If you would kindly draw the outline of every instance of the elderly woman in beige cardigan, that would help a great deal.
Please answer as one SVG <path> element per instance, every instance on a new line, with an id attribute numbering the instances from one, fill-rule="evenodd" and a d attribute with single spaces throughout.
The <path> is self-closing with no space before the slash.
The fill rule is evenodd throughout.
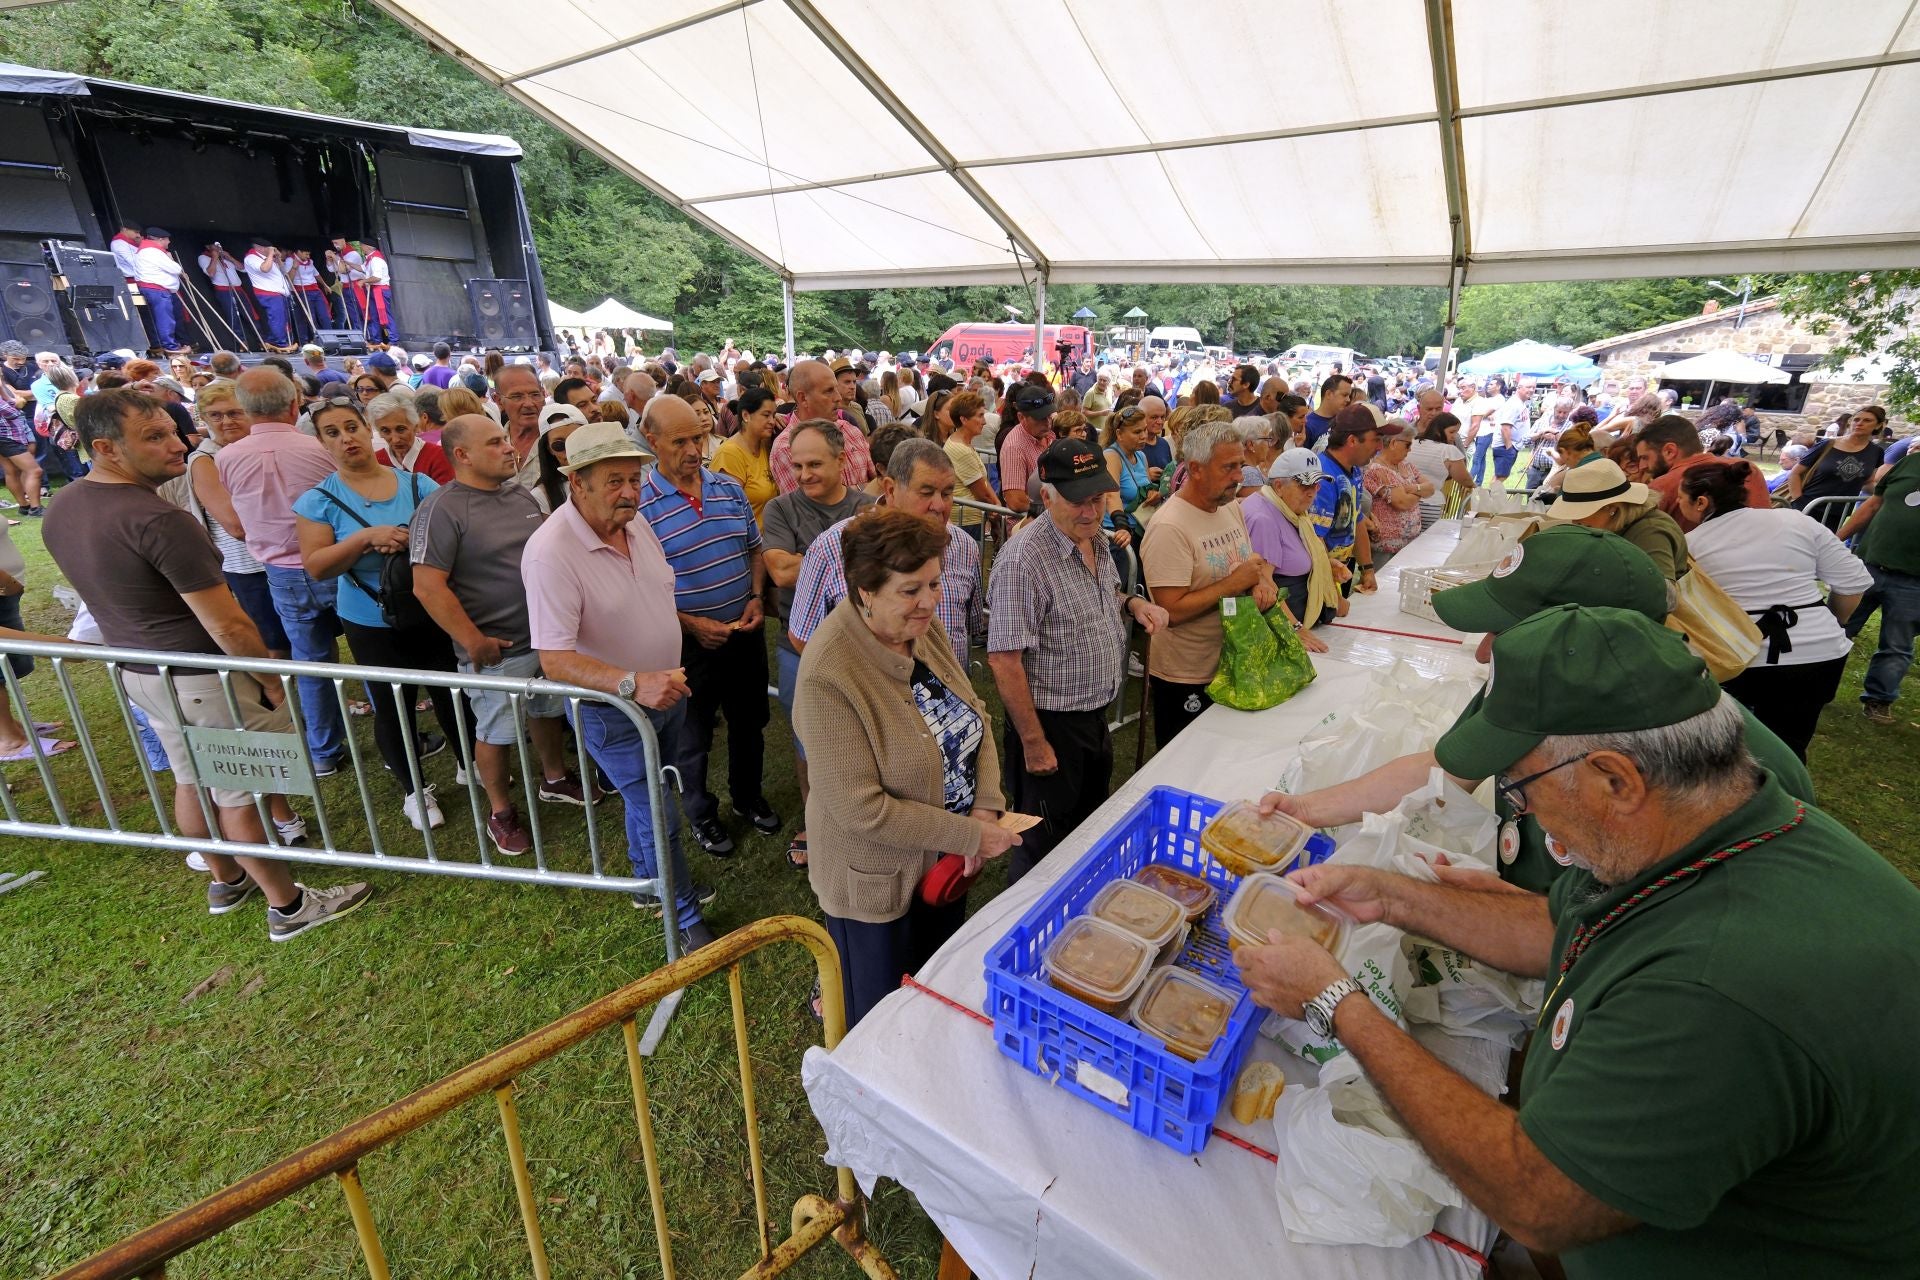
<path id="1" fill-rule="evenodd" d="M 808 758 L 812 786 L 806 809 L 811 854 L 807 872 L 841 957 L 849 1027 L 930 957 L 964 920 L 965 901 L 931 907 L 916 889 L 943 852 L 966 857 L 971 871 L 1020 841 L 996 823 L 1004 804 L 991 722 L 935 615 L 946 531 L 904 512 L 879 507 L 852 519 L 842 537 L 847 595 L 808 641 L 799 671 L 793 721 Z"/>

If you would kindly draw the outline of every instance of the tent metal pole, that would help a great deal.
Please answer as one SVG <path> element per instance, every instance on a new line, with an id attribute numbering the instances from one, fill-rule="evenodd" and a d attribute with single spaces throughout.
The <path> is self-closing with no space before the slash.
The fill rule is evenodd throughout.
<path id="1" fill-rule="evenodd" d="M 1033 339 L 1033 369 L 1043 369 L 1045 364 L 1044 334 L 1045 330 L 1048 275 L 1044 269 L 1038 273 L 1035 296 L 1035 317 Z"/>
<path id="2" fill-rule="evenodd" d="M 1441 389 L 1444 396 L 1454 346 L 1459 305 L 1464 276 L 1464 267 L 1456 262 L 1450 273 L 1448 300 L 1439 366 L 1435 373 L 1435 385 Z"/>
<path id="3" fill-rule="evenodd" d="M 782 277 L 782 292 L 785 360 L 789 365 L 793 364 L 795 352 L 794 321 L 794 290 L 791 278 Z"/>

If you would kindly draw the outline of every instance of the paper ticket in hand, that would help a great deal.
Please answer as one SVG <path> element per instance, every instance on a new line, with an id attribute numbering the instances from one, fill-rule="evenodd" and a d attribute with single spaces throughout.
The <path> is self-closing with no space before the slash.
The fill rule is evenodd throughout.
<path id="1" fill-rule="evenodd" d="M 1041 819 L 1036 816 L 1014 812 L 1004 812 L 998 820 L 997 825 L 1017 834 L 1039 825 Z"/>

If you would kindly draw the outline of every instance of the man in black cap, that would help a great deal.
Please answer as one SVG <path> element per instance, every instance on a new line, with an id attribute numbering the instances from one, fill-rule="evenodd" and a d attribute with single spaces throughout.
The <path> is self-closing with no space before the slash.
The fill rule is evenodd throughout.
<path id="1" fill-rule="evenodd" d="M 1107 799 L 1114 756 L 1105 714 L 1124 677 L 1128 616 L 1150 635 L 1168 624 L 1167 610 L 1142 598 L 1121 594 L 1119 576 L 1101 528 L 1105 495 L 1118 489 L 1094 446 L 1071 437 L 1054 442 L 1041 456 L 1038 465 L 1044 514 L 1017 531 L 996 556 L 988 588 L 989 621 L 988 660 L 1006 712 L 1003 778 L 1010 809 L 1040 817 L 1041 826 L 1026 833 L 1009 860 L 1009 881 L 1018 879 Z"/>
<path id="2" fill-rule="evenodd" d="M 1033 503 L 1033 485 L 1040 457 L 1055 440 L 1052 422 L 1056 399 L 1050 388 L 1030 383 L 1022 383 L 1013 391 L 1012 401 L 1018 416 L 1016 425 L 1006 433 L 999 447 L 1001 499 L 1003 505 L 1017 512 L 1026 512 Z"/>

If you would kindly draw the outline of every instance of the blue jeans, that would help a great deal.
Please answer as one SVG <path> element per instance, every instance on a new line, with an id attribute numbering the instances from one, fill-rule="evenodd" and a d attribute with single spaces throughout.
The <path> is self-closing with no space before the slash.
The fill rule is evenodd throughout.
<path id="1" fill-rule="evenodd" d="M 335 607 L 337 583 L 312 579 L 302 569 L 265 565 L 273 605 L 282 622 L 293 661 L 336 662 L 335 639 L 342 633 Z M 298 677 L 297 682 L 309 751 L 314 762 L 343 760 L 347 755 L 344 724 L 330 682 L 316 677 Z"/>
<path id="2" fill-rule="evenodd" d="M 1476 488 L 1484 484 L 1486 474 L 1488 457 L 1493 437 L 1489 434 L 1484 432 L 1472 441 L 1472 451 L 1469 466 L 1470 475 Z"/>
<path id="3" fill-rule="evenodd" d="M 286 345 L 288 338 L 287 321 L 288 309 L 286 296 L 269 292 L 260 292 L 256 295 L 261 312 L 266 340 L 277 345 Z"/>
<path id="4" fill-rule="evenodd" d="M 641 737 L 629 718 L 616 708 L 584 701 L 579 704 L 581 729 L 589 753 L 620 793 L 624 805 L 629 861 L 635 876 L 651 879 L 658 875 L 645 756 Z M 663 782 L 666 811 L 662 816 L 675 882 L 675 915 L 678 928 L 684 930 L 702 919 L 679 835 L 679 812 Z M 686 725 L 685 700 L 666 711 L 645 710 L 657 734 L 661 764 L 673 761 Z"/>
<path id="5" fill-rule="evenodd" d="M 156 343 L 164 349 L 173 350 L 179 347 L 177 331 L 177 303 L 173 291 L 154 285 L 140 284 L 140 289 L 146 300 Z"/>
<path id="6" fill-rule="evenodd" d="M 1902 681 L 1912 663 L 1916 633 L 1920 631 L 1920 576 L 1870 564 L 1881 613 L 1879 646 L 1868 664 L 1861 701 L 1891 704 L 1897 700 Z"/>
<path id="7" fill-rule="evenodd" d="M 797 676 L 802 655 L 794 652 L 783 631 L 775 646 L 778 677 L 777 681 L 778 699 L 787 714 L 790 731 L 797 686 Z M 796 734 L 792 734 L 794 750 L 798 759 L 804 761 L 806 757 L 804 750 Z"/>

